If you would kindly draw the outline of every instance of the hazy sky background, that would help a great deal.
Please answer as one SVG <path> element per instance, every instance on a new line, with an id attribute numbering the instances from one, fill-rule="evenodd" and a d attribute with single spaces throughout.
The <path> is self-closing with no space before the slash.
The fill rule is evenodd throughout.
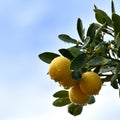
<path id="1" fill-rule="evenodd" d="M 57 52 L 61 48 L 68 47 L 67 44 L 59 40 L 57 36 L 62 33 L 70 34 L 73 37 L 78 38 L 76 30 L 76 21 L 79 16 L 83 21 L 85 29 L 87 28 L 91 22 L 95 22 L 94 14 L 93 10 L 94 4 L 99 8 L 107 11 L 107 13 L 111 14 L 111 0 L 70 0 L 19 0 L 0 0 L 0 120 L 50 120 L 54 119 L 61 120 L 114 120 L 119 120 L 120 118 L 119 114 L 120 108 L 120 103 L 119 94 L 118 90 L 114 90 L 109 84 L 105 84 L 108 85 L 103 87 L 100 93 L 96 98 L 96 103 L 92 105 L 85 106 L 82 114 L 78 117 L 74 117 L 67 113 L 67 107 L 57 108 L 51 105 L 54 99 L 52 96 L 55 91 L 63 89 L 59 85 L 53 82 L 47 74 L 49 65 L 39 60 L 38 54 L 46 51 Z M 116 10 L 120 14 L 120 1 L 115 0 Z"/>

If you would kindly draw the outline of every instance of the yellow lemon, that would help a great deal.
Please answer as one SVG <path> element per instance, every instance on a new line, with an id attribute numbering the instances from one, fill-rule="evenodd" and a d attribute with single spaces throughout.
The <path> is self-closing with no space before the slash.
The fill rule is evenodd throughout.
<path id="1" fill-rule="evenodd" d="M 65 57 L 61 56 L 54 58 L 50 64 L 49 70 L 49 74 L 51 78 L 52 79 L 56 81 L 56 82 L 60 82 L 58 83 L 64 87 L 64 88 L 68 88 L 78 83 L 78 82 L 72 79 L 72 74 L 70 69 L 70 65 L 71 63 L 69 59 Z"/>
<path id="2" fill-rule="evenodd" d="M 86 104 L 89 100 L 90 96 L 83 93 L 80 88 L 79 85 L 78 85 L 71 87 L 69 91 L 69 95 L 70 101 L 76 104 L 81 104 L 82 105 Z"/>
<path id="3" fill-rule="evenodd" d="M 67 77 L 63 79 L 64 80 L 59 81 L 59 84 L 63 86 L 63 87 L 67 89 L 68 88 L 69 88 L 78 84 L 79 82 L 76 81 L 72 79 L 71 74 L 69 76 L 65 76 Z"/>
<path id="4" fill-rule="evenodd" d="M 91 72 L 86 72 L 82 74 L 82 77 L 79 85 L 80 85 L 81 90 L 86 94 L 90 95 L 94 95 L 98 94 L 100 90 L 102 85 L 102 81 L 98 74 L 94 72 L 90 71 Z"/>

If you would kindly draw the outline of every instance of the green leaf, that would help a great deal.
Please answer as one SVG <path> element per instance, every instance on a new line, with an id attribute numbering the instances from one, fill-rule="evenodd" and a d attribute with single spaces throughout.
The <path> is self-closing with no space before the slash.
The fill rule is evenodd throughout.
<path id="1" fill-rule="evenodd" d="M 61 107 L 71 103 L 69 97 L 64 97 L 56 99 L 53 103 L 53 105 L 57 107 Z"/>
<path id="2" fill-rule="evenodd" d="M 115 71 L 116 70 L 117 62 L 116 62 L 112 60 L 108 61 L 104 66 L 101 66 L 100 71 L 100 73 L 104 73 L 113 71 L 114 70 Z"/>
<path id="3" fill-rule="evenodd" d="M 49 63 L 47 64 L 51 63 L 51 62 L 54 58 L 60 56 L 58 54 L 49 52 L 45 52 L 43 53 L 42 53 L 38 55 L 40 59 L 44 62 Z"/>
<path id="4" fill-rule="evenodd" d="M 81 40 L 84 41 L 84 31 L 82 21 L 80 18 L 78 18 L 77 23 L 77 31 Z"/>
<path id="5" fill-rule="evenodd" d="M 94 9 L 95 13 L 96 20 L 100 23 L 102 24 L 106 23 L 108 26 L 112 27 L 113 25 L 112 26 L 112 21 L 108 15 L 106 14 L 107 13 L 102 10 L 98 9 Z"/>
<path id="6" fill-rule="evenodd" d="M 93 72 L 98 73 L 99 73 L 101 66 L 96 66 L 93 71 Z"/>
<path id="7" fill-rule="evenodd" d="M 119 32 L 120 34 L 120 16 L 117 14 L 113 13 L 112 16 L 113 25 L 115 34 L 115 37 Z"/>
<path id="8" fill-rule="evenodd" d="M 114 41 L 115 41 L 115 43 L 118 49 L 120 46 L 120 34 L 117 34 Z"/>
<path id="9" fill-rule="evenodd" d="M 74 105 L 76 104 L 72 103 L 68 106 L 68 111 L 71 115 L 76 116 L 81 114 L 83 109 L 83 106 L 79 105 Z"/>
<path id="10" fill-rule="evenodd" d="M 92 104 L 95 103 L 95 98 L 92 94 L 92 96 L 90 96 L 90 98 L 88 102 L 88 104 Z"/>
<path id="11" fill-rule="evenodd" d="M 107 50 L 107 43 L 104 41 L 101 42 L 96 46 L 96 50 L 95 51 L 97 55 L 101 56 L 105 56 L 106 55 L 108 51 Z"/>
<path id="12" fill-rule="evenodd" d="M 113 75 L 113 77 L 111 79 L 111 85 L 114 89 L 118 89 L 118 83 L 116 79 L 117 79 L 117 74 Z"/>
<path id="13" fill-rule="evenodd" d="M 90 43 L 94 40 L 95 36 L 95 35 L 97 28 L 95 23 L 92 23 L 89 27 L 87 31 L 87 36 L 90 37 Z"/>
<path id="14" fill-rule="evenodd" d="M 102 32 L 106 25 L 106 23 L 103 24 L 103 25 L 99 27 L 96 33 L 95 38 L 97 39 L 98 38 L 101 33 L 102 35 Z"/>
<path id="15" fill-rule="evenodd" d="M 90 41 L 90 37 L 88 35 L 87 37 L 84 41 L 84 46 L 83 44 L 82 48 L 85 48 L 89 46 L 90 44 L 89 45 Z"/>
<path id="16" fill-rule="evenodd" d="M 111 7 L 112 13 L 115 13 L 115 9 L 113 0 L 111 2 Z"/>
<path id="17" fill-rule="evenodd" d="M 119 58 L 120 56 L 120 48 L 119 46 L 117 54 Z"/>
<path id="18" fill-rule="evenodd" d="M 59 49 L 59 51 L 63 56 L 67 57 L 67 58 L 72 60 L 74 57 L 70 52 L 68 49 Z"/>
<path id="19" fill-rule="evenodd" d="M 59 90 L 61 91 L 57 91 L 57 92 L 53 94 L 53 97 L 57 97 L 56 98 L 58 97 L 60 98 L 64 97 L 68 97 L 68 91 L 66 90 Z"/>
<path id="20" fill-rule="evenodd" d="M 116 68 L 114 66 L 104 65 L 105 66 L 101 66 L 100 71 L 100 73 L 104 73 L 109 72 L 114 70 Z"/>
<path id="21" fill-rule="evenodd" d="M 85 53 L 83 53 L 79 55 L 72 60 L 70 68 L 72 70 L 79 70 L 83 67 L 86 62 L 88 57 L 87 56 Z"/>
<path id="22" fill-rule="evenodd" d="M 81 71 L 72 71 L 72 78 L 77 81 L 80 81 L 81 79 L 82 74 Z"/>
<path id="23" fill-rule="evenodd" d="M 101 56 L 95 56 L 94 58 L 90 60 L 88 64 L 91 66 L 95 66 L 104 65 L 110 60 L 108 59 L 107 59 Z"/>
<path id="24" fill-rule="evenodd" d="M 81 52 L 79 47 L 72 47 L 67 49 L 69 50 L 68 51 L 75 57 L 81 54 L 83 52 Z"/>
<path id="25" fill-rule="evenodd" d="M 57 37 L 60 37 L 58 38 L 65 42 L 70 43 L 77 44 L 77 40 L 76 40 L 65 34 L 61 34 Z"/>
<path id="26" fill-rule="evenodd" d="M 106 78 L 101 78 L 103 84 L 105 82 L 110 82 L 113 75 L 107 75 L 106 77 L 104 76 Z M 101 75 L 101 77 L 102 77 L 102 76 Z"/>

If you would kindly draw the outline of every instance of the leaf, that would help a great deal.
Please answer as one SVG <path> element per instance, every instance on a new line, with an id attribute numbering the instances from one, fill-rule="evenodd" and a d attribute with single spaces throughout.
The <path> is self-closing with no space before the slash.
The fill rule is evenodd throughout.
<path id="1" fill-rule="evenodd" d="M 117 74 L 113 75 L 113 77 L 111 79 L 111 85 L 114 89 L 118 89 L 118 83 L 116 79 L 117 79 Z"/>
<path id="2" fill-rule="evenodd" d="M 75 57 L 81 54 L 83 52 L 81 52 L 79 47 L 72 47 L 67 49 L 69 50 L 68 51 Z"/>
<path id="3" fill-rule="evenodd" d="M 73 104 L 75 103 L 71 103 L 68 107 L 68 111 L 71 115 L 76 116 L 82 113 L 83 107 L 84 106 L 78 105 Z"/>
<path id="4" fill-rule="evenodd" d="M 106 23 L 108 26 L 112 27 L 113 25 L 112 26 L 112 21 L 108 15 L 106 14 L 107 13 L 102 10 L 98 9 L 94 9 L 95 13 L 96 20 L 100 23 L 102 24 Z"/>
<path id="5" fill-rule="evenodd" d="M 56 99 L 53 103 L 53 105 L 57 107 L 61 107 L 71 103 L 69 97 L 64 97 Z"/>
<path id="6" fill-rule="evenodd" d="M 97 39 L 98 38 L 101 33 L 102 35 L 102 30 L 105 28 L 106 24 L 105 22 L 103 25 L 99 27 L 96 33 L 95 38 Z"/>
<path id="7" fill-rule="evenodd" d="M 118 14 L 114 13 L 113 12 L 112 17 L 113 24 L 115 35 L 116 36 L 119 32 L 120 34 L 120 16 Z"/>
<path id="8" fill-rule="evenodd" d="M 53 97 L 57 97 L 56 98 L 58 97 L 60 98 L 64 97 L 68 97 L 68 91 L 64 90 L 59 90 L 61 91 L 57 91 L 57 92 L 53 94 Z"/>
<path id="9" fill-rule="evenodd" d="M 95 98 L 92 94 L 92 96 L 90 96 L 90 98 L 88 102 L 88 104 L 92 104 L 95 103 Z"/>
<path id="10" fill-rule="evenodd" d="M 120 48 L 119 46 L 117 53 L 118 57 L 120 57 Z"/>
<path id="11" fill-rule="evenodd" d="M 103 84 L 105 82 L 110 82 L 113 75 L 108 75 L 104 78 L 101 78 Z M 101 77 L 102 77 L 102 76 L 101 75 Z"/>
<path id="12" fill-rule="evenodd" d="M 72 60 L 70 68 L 72 70 L 78 70 L 82 68 L 86 62 L 88 57 L 87 56 L 85 53 L 83 53 L 79 55 Z"/>
<path id="13" fill-rule="evenodd" d="M 109 61 L 103 66 L 101 66 L 100 71 L 100 73 L 104 73 L 114 71 L 112 70 L 116 70 L 116 65 L 118 64 L 114 61 L 111 60 Z"/>
<path id="14" fill-rule="evenodd" d="M 84 41 L 84 31 L 82 21 L 80 18 L 78 18 L 77 23 L 77 31 L 81 40 Z"/>
<path id="15" fill-rule="evenodd" d="M 115 67 L 113 66 L 105 65 L 100 68 L 100 73 L 104 73 L 109 72 L 115 69 Z"/>
<path id="16" fill-rule="evenodd" d="M 80 81 L 81 79 L 82 74 L 81 71 L 72 71 L 72 78 L 77 81 Z"/>
<path id="17" fill-rule="evenodd" d="M 54 58 L 60 56 L 58 54 L 49 52 L 45 52 L 43 53 L 42 53 L 38 55 L 40 59 L 44 62 L 49 63 L 47 64 L 51 63 L 51 62 Z"/>
<path id="18" fill-rule="evenodd" d="M 97 28 L 95 23 L 92 23 L 89 27 L 87 31 L 87 36 L 90 37 L 90 44 L 94 39 Z"/>
<path id="19" fill-rule="evenodd" d="M 57 37 L 60 37 L 58 38 L 65 42 L 70 43 L 77 44 L 77 40 L 76 40 L 65 34 L 61 34 Z"/>
<path id="20" fill-rule="evenodd" d="M 110 59 L 107 59 L 101 56 L 95 56 L 94 58 L 90 60 L 88 64 L 91 66 L 97 66 L 106 64 L 109 60 Z"/>
<path id="21" fill-rule="evenodd" d="M 67 57 L 67 58 L 72 60 L 74 57 L 69 51 L 68 49 L 59 49 L 59 51 L 63 56 Z"/>
<path id="22" fill-rule="evenodd" d="M 106 55 L 108 51 L 107 50 L 107 43 L 104 41 L 101 42 L 96 46 L 96 50 L 95 51 L 97 55 L 101 56 L 105 56 Z"/>
<path id="23" fill-rule="evenodd" d="M 115 9 L 113 0 L 111 2 L 111 7 L 112 13 L 115 13 Z"/>
<path id="24" fill-rule="evenodd" d="M 85 48 L 89 46 L 90 44 L 89 45 L 90 41 L 90 37 L 88 35 L 87 37 L 84 41 L 84 46 L 83 44 L 82 48 Z"/>
<path id="25" fill-rule="evenodd" d="M 115 41 L 115 43 L 118 49 L 120 46 L 120 35 L 118 34 L 117 34 L 114 41 Z"/>

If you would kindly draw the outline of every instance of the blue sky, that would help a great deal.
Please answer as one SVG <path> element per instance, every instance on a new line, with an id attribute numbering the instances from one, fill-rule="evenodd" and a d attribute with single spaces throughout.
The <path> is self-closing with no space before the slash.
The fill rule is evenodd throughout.
<path id="1" fill-rule="evenodd" d="M 98 6 L 98 8 L 105 10 L 110 14 L 110 0 L 101 1 L 99 0 L 92 0 L 90 1 L 86 0 L 82 1 L 78 0 L 65 0 L 67 1 L 61 0 L 58 1 L 54 0 L 0 0 L 0 63 L 0 119 L 3 120 L 48 120 L 52 119 L 63 120 L 101 120 L 107 120 L 105 119 L 114 120 L 112 119 L 119 120 L 120 102 L 118 92 L 112 88 L 107 83 L 102 89 L 100 93 L 96 98 L 96 103 L 90 106 L 86 106 L 81 116 L 75 117 L 72 116 L 67 113 L 67 107 L 57 108 L 51 105 L 54 99 L 51 95 L 58 90 L 62 89 L 59 85 L 54 83 L 47 74 L 49 65 L 39 60 L 38 54 L 46 51 L 57 52 L 61 48 L 68 47 L 68 45 L 57 38 L 58 34 L 64 33 L 68 34 L 74 37 L 78 38 L 76 30 L 76 21 L 79 16 L 83 21 L 85 29 L 88 27 L 90 23 L 95 21 L 94 16 L 93 8 L 94 4 Z M 116 8 L 119 14 L 120 8 L 120 1 L 115 1 Z"/>

